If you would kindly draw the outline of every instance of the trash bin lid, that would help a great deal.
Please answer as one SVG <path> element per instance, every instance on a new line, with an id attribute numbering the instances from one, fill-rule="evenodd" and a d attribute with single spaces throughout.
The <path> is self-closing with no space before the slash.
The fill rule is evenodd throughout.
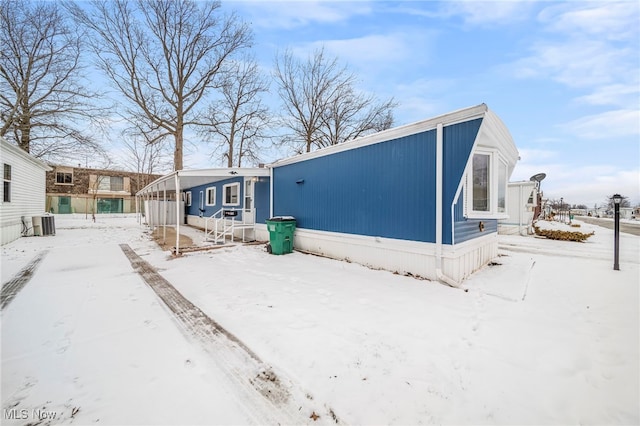
<path id="1" fill-rule="evenodd" d="M 267 220 L 272 221 L 279 222 L 286 221 L 295 221 L 295 217 L 291 216 L 275 216 Z"/>

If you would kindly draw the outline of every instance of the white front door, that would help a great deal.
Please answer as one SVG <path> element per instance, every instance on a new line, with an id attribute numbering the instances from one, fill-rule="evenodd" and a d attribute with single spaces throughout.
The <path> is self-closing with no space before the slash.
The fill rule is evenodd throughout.
<path id="1" fill-rule="evenodd" d="M 254 196 L 253 198 L 254 190 L 254 183 L 252 178 L 245 178 L 244 204 L 243 218 L 243 222 L 248 223 L 255 223 L 255 217 Z"/>

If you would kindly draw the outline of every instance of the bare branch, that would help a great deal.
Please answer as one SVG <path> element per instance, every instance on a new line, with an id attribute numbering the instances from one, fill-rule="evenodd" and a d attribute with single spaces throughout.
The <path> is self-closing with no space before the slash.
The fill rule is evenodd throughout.
<path id="1" fill-rule="evenodd" d="M 248 27 L 234 16 L 219 16 L 220 3 L 216 1 L 200 2 L 189 0 L 168 0 L 150 1 L 140 0 L 135 3 L 123 0 L 105 1 L 95 1 L 91 3 L 92 7 L 80 8 L 77 4 L 69 2 L 65 5 L 73 14 L 77 21 L 90 29 L 93 35 L 91 44 L 101 67 L 117 89 L 127 101 L 129 107 L 127 111 L 130 120 L 140 120 L 138 126 L 144 134 L 157 135 L 158 129 L 163 129 L 162 135 L 171 135 L 174 140 L 174 170 L 183 169 L 183 138 L 185 126 L 193 122 L 201 113 L 199 107 L 202 99 L 207 97 L 216 87 L 215 80 L 225 62 L 236 52 L 248 46 L 250 42 L 250 33 Z"/>
<path id="2" fill-rule="evenodd" d="M 274 76 L 279 87 L 279 92 L 285 113 L 281 124 L 292 132 L 283 138 L 283 142 L 292 144 L 296 152 L 309 152 L 313 148 L 319 148 L 344 142 L 371 132 L 389 128 L 393 122 L 392 110 L 397 105 L 393 99 L 379 103 L 374 96 L 358 93 L 355 89 L 356 77 L 344 67 L 339 66 L 337 58 L 328 58 L 322 48 L 310 55 L 305 62 L 296 60 L 291 52 L 287 51 L 276 57 Z"/>
<path id="3" fill-rule="evenodd" d="M 85 69 L 81 61 L 83 34 L 69 25 L 63 11 L 54 3 L 36 3 L 25 1 L 0 0 L 0 35 L 5 45 L 0 54 L 0 116 L 2 120 L 0 135 L 9 136 L 20 147 L 35 156 L 53 160 L 61 157 L 72 158 L 81 150 L 101 150 L 100 146 L 91 135 L 79 130 L 79 125 L 85 126 L 103 112 L 93 104 L 97 94 L 81 83 L 81 76 Z"/>
<path id="4" fill-rule="evenodd" d="M 208 140 L 217 142 L 217 146 L 214 152 L 219 149 L 223 150 L 222 158 L 226 160 L 226 167 L 242 166 L 244 159 L 255 163 L 259 161 L 259 143 L 267 138 L 265 134 L 269 121 L 268 109 L 264 106 L 260 97 L 264 93 L 268 91 L 268 81 L 260 74 L 258 66 L 253 58 L 247 57 L 242 60 L 229 62 L 220 79 L 220 84 L 222 88 L 222 99 L 215 103 L 210 105 L 206 119 L 206 123 L 201 132 Z"/>

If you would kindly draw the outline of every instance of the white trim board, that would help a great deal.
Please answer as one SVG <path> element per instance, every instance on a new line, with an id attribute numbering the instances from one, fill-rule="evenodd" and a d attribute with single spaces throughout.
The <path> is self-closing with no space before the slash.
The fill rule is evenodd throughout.
<path id="1" fill-rule="evenodd" d="M 390 129 L 332 146 L 278 161 L 268 165 L 273 168 L 308 160 L 340 152 L 358 148 L 378 143 L 386 142 L 403 137 L 431 130 L 435 130 L 437 125 L 440 124 L 447 126 L 462 122 L 484 117 L 488 110 L 487 104 L 481 104 L 476 106 L 458 110 L 429 119 Z"/>

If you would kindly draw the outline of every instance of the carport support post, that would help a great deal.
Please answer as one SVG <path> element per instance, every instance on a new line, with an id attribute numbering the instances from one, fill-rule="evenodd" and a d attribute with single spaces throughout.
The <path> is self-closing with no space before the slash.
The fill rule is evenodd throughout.
<path id="1" fill-rule="evenodd" d="M 176 239 L 175 254 L 178 255 L 179 251 L 180 222 L 181 196 L 180 181 L 179 176 L 177 170 L 175 173 L 175 182 L 176 204 Z"/>
<path id="2" fill-rule="evenodd" d="M 158 208 L 159 209 L 160 203 L 160 198 L 159 185 L 156 185 L 156 201 Z M 157 229 L 158 235 L 160 230 L 159 227 L 158 225 L 156 228 L 151 231 L 156 231 Z M 158 223 L 159 221 L 160 216 L 159 214 L 159 210 L 157 212 L 158 214 Z"/>
<path id="3" fill-rule="evenodd" d="M 164 181 L 163 184 L 163 204 L 162 202 L 163 210 L 162 208 L 163 214 L 163 245 L 166 245 L 166 230 L 167 212 L 167 208 L 168 202 L 167 204 L 166 187 L 166 181 Z"/>

